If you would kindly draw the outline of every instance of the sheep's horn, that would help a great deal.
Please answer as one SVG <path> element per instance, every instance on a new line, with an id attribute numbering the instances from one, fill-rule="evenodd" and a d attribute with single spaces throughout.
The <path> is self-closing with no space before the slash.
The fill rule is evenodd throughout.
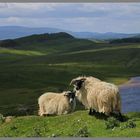
<path id="1" fill-rule="evenodd" d="M 87 78 L 83 78 L 78 80 L 74 79 L 70 82 L 70 85 L 72 85 L 76 83 L 78 81 L 85 81 L 86 79 Z"/>
<path id="2" fill-rule="evenodd" d="M 70 82 L 70 86 L 71 85 L 75 84 L 76 80 L 74 79 Z"/>
<path id="3" fill-rule="evenodd" d="M 83 78 L 80 80 L 84 81 L 87 79 L 85 78 Z"/>

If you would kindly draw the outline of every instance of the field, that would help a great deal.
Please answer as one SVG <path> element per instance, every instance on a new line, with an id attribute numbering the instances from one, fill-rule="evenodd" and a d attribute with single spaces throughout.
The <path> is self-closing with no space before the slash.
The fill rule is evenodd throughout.
<path id="1" fill-rule="evenodd" d="M 37 100 L 39 96 L 43 93 L 47 91 L 59 91 L 73 89 L 69 85 L 70 81 L 74 78 L 81 75 L 85 75 L 87 76 L 91 75 L 104 80 L 114 83 L 118 85 L 124 83 L 131 77 L 140 75 L 140 43 L 123 43 L 113 44 L 101 42 L 96 42 L 88 40 L 80 39 L 76 39 L 69 35 L 64 33 L 60 33 L 52 37 L 53 35 L 46 41 L 46 35 L 37 35 L 14 40 L 14 42 L 9 41 L 0 43 L 0 97 L 0 113 L 5 116 L 10 115 L 19 116 L 24 115 L 36 115 L 38 110 Z M 36 125 L 41 125 L 42 127 L 46 123 L 50 123 L 52 122 L 57 126 L 57 117 L 47 118 L 43 118 L 43 121 L 40 117 L 34 116 L 28 117 L 20 117 L 15 119 L 9 124 L 2 124 L 0 131 L 0 136 L 5 136 L 5 132 L 10 132 L 9 135 L 14 136 L 28 136 L 28 130 L 32 129 L 32 124 Z M 114 133 L 112 130 L 108 130 L 102 131 L 104 126 L 104 120 L 98 120 L 98 122 L 101 127 L 101 133 L 95 131 L 94 125 L 91 129 L 89 125 L 90 136 L 140 136 L 137 132 L 140 132 L 140 122 L 138 119 L 136 129 L 131 130 L 131 133 L 125 129 L 122 133 L 118 128 Z M 95 123 L 95 118 L 92 119 L 90 116 L 86 115 L 86 111 L 81 112 L 75 112 L 74 114 L 61 117 L 59 117 L 62 121 L 71 117 L 75 120 L 80 114 L 81 119 L 88 118 L 90 122 L 90 124 Z M 13 125 L 18 125 L 19 123 L 26 124 L 25 132 L 18 129 L 10 130 Z M 63 132 L 62 136 L 69 136 L 68 132 L 71 126 L 69 124 L 68 128 Z M 53 127 L 50 127 L 50 132 L 42 135 L 44 136 L 53 134 Z M 19 130 L 19 134 L 15 132 Z M 41 134 L 42 132 L 47 130 L 41 130 Z M 70 132 L 72 135 L 73 133 L 71 130 Z M 33 123 L 37 122 L 36 124 Z"/>
<path id="2" fill-rule="evenodd" d="M 71 114 L 61 116 L 51 117 L 26 116 L 14 118 L 11 122 L 7 123 L 3 123 L 0 128 L 0 136 L 5 137 L 140 137 L 140 114 L 132 113 L 127 114 L 127 117 L 129 117 L 129 121 L 125 122 L 120 122 L 116 124 L 116 120 L 114 120 L 111 124 L 109 123 L 111 127 L 108 128 L 106 123 L 107 121 L 103 119 L 96 118 L 95 116 L 89 116 L 87 111 L 77 111 Z"/>

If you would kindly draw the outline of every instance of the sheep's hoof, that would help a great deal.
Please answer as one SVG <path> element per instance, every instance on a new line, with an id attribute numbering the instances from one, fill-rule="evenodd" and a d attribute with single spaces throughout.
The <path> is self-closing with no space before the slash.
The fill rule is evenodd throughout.
<path id="1" fill-rule="evenodd" d="M 37 114 L 42 117 L 45 115 L 43 114 Z"/>
<path id="2" fill-rule="evenodd" d="M 47 114 L 43 114 L 40 116 L 45 117 L 47 116 Z"/>
<path id="3" fill-rule="evenodd" d="M 91 115 L 92 115 L 92 109 L 90 109 L 88 114 Z"/>
<path id="4" fill-rule="evenodd" d="M 94 109 L 90 109 L 89 114 L 90 115 L 94 115 L 96 113 Z"/>
<path id="5" fill-rule="evenodd" d="M 122 114 L 120 112 L 118 117 L 119 121 L 124 122 L 125 120 Z"/>
<path id="6" fill-rule="evenodd" d="M 87 113 L 90 115 L 92 115 L 92 112 Z"/>
<path id="7" fill-rule="evenodd" d="M 97 112 L 95 110 L 92 110 L 92 115 L 93 115 Z"/>

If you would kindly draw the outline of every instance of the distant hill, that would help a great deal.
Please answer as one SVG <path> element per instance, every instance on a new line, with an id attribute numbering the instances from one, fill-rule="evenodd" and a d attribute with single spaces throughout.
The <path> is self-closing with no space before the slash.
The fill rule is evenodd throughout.
<path id="1" fill-rule="evenodd" d="M 71 33 L 76 37 L 81 38 L 86 38 L 93 39 L 91 38 L 96 39 L 104 40 L 113 39 L 118 39 L 132 37 L 138 35 L 136 34 L 131 34 L 117 33 L 110 32 L 104 33 L 98 33 L 94 32 L 96 33 L 88 32 L 73 32 L 75 33 Z"/>
<path id="2" fill-rule="evenodd" d="M 140 38 L 140 34 L 139 34 L 135 36 L 133 37 L 135 38 Z"/>
<path id="3" fill-rule="evenodd" d="M 138 35 L 139 34 L 131 34 L 117 33 L 109 32 L 105 33 L 89 32 L 75 32 L 61 29 L 53 28 L 42 27 L 40 28 L 41 27 L 33 28 L 29 27 L 15 26 L 0 26 L 0 40 L 9 39 L 13 39 L 17 38 L 31 35 L 36 34 L 51 33 L 66 32 L 72 35 L 77 38 L 88 39 L 106 40 L 111 39 L 117 39 L 131 37 Z"/>
<path id="4" fill-rule="evenodd" d="M 117 43 L 115 44 L 120 43 L 140 43 L 140 35 L 138 36 L 137 36 L 129 38 L 117 39 L 110 41 L 110 43 Z"/>
<path id="5" fill-rule="evenodd" d="M 55 33 L 62 32 L 63 30 L 55 28 L 45 28 L 47 27 L 43 28 L 44 27 L 40 28 L 33 28 L 18 26 L 0 26 L 0 40 L 7 39 L 13 39 L 17 38 L 31 35 L 36 34 L 51 33 Z"/>
<path id="6" fill-rule="evenodd" d="M 37 43 L 41 43 L 46 42 L 47 44 L 47 42 L 65 39 L 73 39 L 75 38 L 67 33 L 61 32 L 59 33 L 50 33 L 34 35 L 23 37 L 16 39 L 11 39 L 1 40 L 0 43 L 0 47 L 11 48 L 15 48 L 20 46 L 21 44 L 22 46 L 25 45 Z"/>
<path id="7" fill-rule="evenodd" d="M 49 53 L 64 52 L 78 51 L 83 50 L 93 49 L 97 47 L 99 47 L 95 44 L 97 44 L 95 41 L 91 41 L 87 39 L 80 39 L 76 38 L 69 34 L 64 32 L 60 32 L 58 33 L 50 33 L 40 34 L 32 35 L 24 37 L 14 39 L 10 39 L 2 40 L 0 42 L 0 48 L 10 49 L 25 50 L 39 51 L 44 52 L 48 54 Z M 99 44 L 101 43 L 97 43 Z M 104 46 L 106 46 L 105 44 Z M 102 43 L 101 44 L 102 46 Z M 99 46 L 100 47 L 100 44 Z"/>

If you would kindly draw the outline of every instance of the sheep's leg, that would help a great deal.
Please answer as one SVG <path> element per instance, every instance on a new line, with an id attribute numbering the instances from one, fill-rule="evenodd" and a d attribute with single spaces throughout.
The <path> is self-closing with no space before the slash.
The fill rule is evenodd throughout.
<path id="1" fill-rule="evenodd" d="M 122 116 L 121 112 L 114 112 L 116 113 L 112 112 L 110 115 L 114 117 L 120 121 L 123 122 L 124 121 L 123 114 Z"/>
<path id="2" fill-rule="evenodd" d="M 96 112 L 94 109 L 90 108 L 89 113 L 89 115 L 94 115 Z"/>
<path id="3" fill-rule="evenodd" d="M 44 105 L 40 104 L 42 105 L 39 105 L 39 110 L 38 115 L 43 116 L 45 116 L 44 109 Z"/>
<path id="4" fill-rule="evenodd" d="M 41 107 L 38 111 L 38 115 L 41 116 L 43 116 L 43 114 L 41 110 Z"/>
<path id="5" fill-rule="evenodd" d="M 118 114 L 119 119 L 121 122 L 124 121 L 123 117 L 120 111 Z"/>
<path id="6" fill-rule="evenodd" d="M 44 116 L 44 114 L 42 113 L 37 114 L 40 116 Z"/>
<path id="7" fill-rule="evenodd" d="M 89 114 L 90 115 L 92 115 L 92 109 L 90 107 Z"/>
<path id="8" fill-rule="evenodd" d="M 93 116 L 96 112 L 93 108 L 92 113 Z"/>

